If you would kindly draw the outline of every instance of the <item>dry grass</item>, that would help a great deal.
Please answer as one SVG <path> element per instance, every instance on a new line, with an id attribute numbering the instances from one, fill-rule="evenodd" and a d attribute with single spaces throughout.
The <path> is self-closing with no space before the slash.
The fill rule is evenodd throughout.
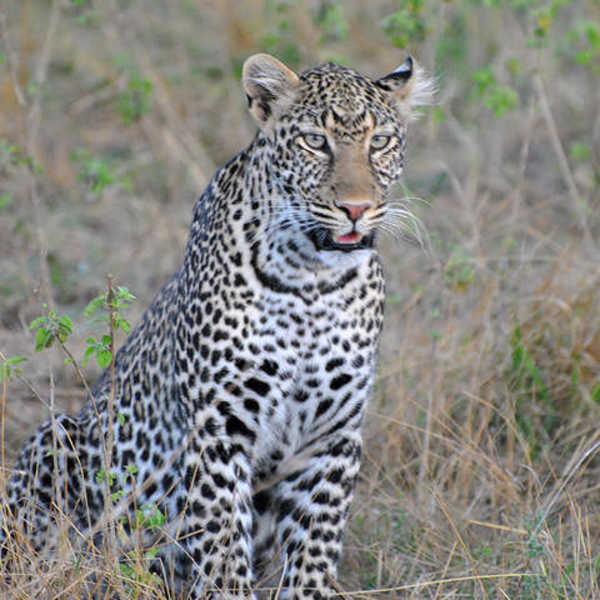
<path id="1" fill-rule="evenodd" d="M 568 33 L 582 22 L 600 22 L 598 3 L 582 0 L 564 6 L 551 24 L 545 49 L 532 49 L 528 41 L 545 2 L 532 2 L 520 12 L 508 1 L 499 8 L 460 0 L 450 3 L 424 2 L 425 39 L 411 43 L 411 51 L 440 78 L 439 106 L 412 127 L 404 194 L 420 196 L 414 207 L 430 234 L 427 252 L 390 239 L 381 240 L 389 294 L 378 381 L 366 428 L 366 457 L 346 543 L 341 581 L 354 598 L 599 598 L 600 478 L 600 273 L 598 55 L 587 67 L 569 60 Z M 87 301 L 101 291 L 108 271 L 139 296 L 131 317 L 134 321 L 181 259 L 192 204 L 214 169 L 250 141 L 253 131 L 237 78 L 241 60 L 255 51 L 268 50 L 308 67 L 335 55 L 367 73 L 382 74 L 398 65 L 405 54 L 388 43 L 378 22 L 407 3 L 345 1 L 342 12 L 350 35 L 336 37 L 335 23 L 324 31 L 313 19 L 322 2 L 289 2 L 282 11 L 257 0 L 190 2 L 40 2 L 28 0 L 2 5 L 0 93 L 0 199 L 8 199 L 0 211 L 0 349 L 5 357 L 24 356 L 23 374 L 1 387 L 3 467 L 12 463 L 24 438 L 54 410 L 75 412 L 86 396 L 75 373 L 57 350 L 35 355 L 28 324 L 43 311 L 42 302 L 74 317 L 77 327 L 67 346 L 80 358 L 89 329 L 80 315 Z M 127 581 L 145 572 L 141 554 L 131 571 L 116 573 L 112 562 L 94 549 L 79 563 L 68 545 L 49 565 L 32 556 L 17 556 L 22 569 L 5 598 L 76 598 L 91 593 L 89 574 L 134 597 L 160 598 L 160 590 L 150 581 Z M 486 66 L 520 94 L 515 108 L 498 119 L 476 94 L 472 74 Z M 101 159 L 113 180 L 97 193 L 91 187 L 103 177 L 90 158 Z M 138 110 L 149 99 L 148 111 L 124 126 L 132 92 Z M 148 98 L 135 85 L 136 79 L 153 84 Z M 44 168 L 36 174 L 27 156 Z"/>

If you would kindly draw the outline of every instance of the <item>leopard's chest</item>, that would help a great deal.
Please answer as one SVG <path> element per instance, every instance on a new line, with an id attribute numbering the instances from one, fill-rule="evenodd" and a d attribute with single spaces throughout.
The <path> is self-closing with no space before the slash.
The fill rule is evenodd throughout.
<path id="1" fill-rule="evenodd" d="M 361 298 L 356 294 L 342 290 L 315 299 L 309 305 L 301 298 L 276 296 L 267 297 L 251 320 L 252 325 L 245 357 L 247 370 L 240 374 L 243 397 L 237 407 L 260 433 L 257 437 L 254 452 L 256 460 L 271 463 L 281 457 L 298 451 L 315 439 L 325 435 L 340 422 L 351 416 L 355 421 L 361 418 L 374 370 L 377 342 L 381 326 L 381 317 L 378 298 L 366 294 Z"/>
<path id="2" fill-rule="evenodd" d="M 362 417 L 373 376 L 377 343 L 382 323 L 383 282 L 378 262 L 367 252 L 340 263 L 344 269 L 332 269 L 328 276 L 299 276 L 282 286 L 270 287 L 272 275 L 260 277 L 249 267 L 239 267 L 240 278 L 233 272 L 228 281 L 239 280 L 243 285 L 225 285 L 225 278 L 218 287 L 212 280 L 210 292 L 196 296 L 185 305 L 177 335 L 177 358 L 176 379 L 181 397 L 188 405 L 193 415 L 193 427 L 198 430 L 207 429 L 234 444 L 242 445 L 257 469 L 274 464 L 336 428 L 356 428 Z"/>

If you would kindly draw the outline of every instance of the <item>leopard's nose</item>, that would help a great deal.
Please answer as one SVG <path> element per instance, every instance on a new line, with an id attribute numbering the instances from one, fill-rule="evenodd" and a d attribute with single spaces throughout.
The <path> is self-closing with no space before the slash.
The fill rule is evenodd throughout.
<path id="1" fill-rule="evenodd" d="M 352 221 L 356 221 L 362 216 L 365 211 L 371 207 L 371 203 L 362 203 L 358 204 L 350 203 L 344 203 L 337 206 L 346 213 Z"/>

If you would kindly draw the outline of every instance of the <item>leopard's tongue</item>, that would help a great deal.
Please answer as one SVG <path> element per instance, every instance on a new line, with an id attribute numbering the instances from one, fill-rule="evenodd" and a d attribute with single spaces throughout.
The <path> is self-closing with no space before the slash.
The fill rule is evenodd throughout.
<path id="1" fill-rule="evenodd" d="M 335 243 L 346 244 L 351 244 L 356 243 L 361 240 L 361 235 L 355 231 L 351 233 L 342 235 L 335 238 Z"/>

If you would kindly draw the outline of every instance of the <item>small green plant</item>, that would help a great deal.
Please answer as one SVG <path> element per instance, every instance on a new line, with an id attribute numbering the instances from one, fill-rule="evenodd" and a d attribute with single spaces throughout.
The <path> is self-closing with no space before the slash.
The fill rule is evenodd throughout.
<path id="1" fill-rule="evenodd" d="M 524 521 L 524 527 L 528 534 L 527 539 L 527 558 L 534 559 L 540 558 L 544 552 L 544 546 L 540 539 L 540 531 L 544 523 L 544 517 L 542 513 L 538 512 L 531 516 L 525 516 Z"/>
<path id="2" fill-rule="evenodd" d="M 165 516 L 155 504 L 142 504 L 139 508 L 134 511 L 134 519 L 133 524 L 134 528 L 139 529 L 157 530 L 163 527 L 166 522 Z"/>
<path id="3" fill-rule="evenodd" d="M 103 468 L 96 473 L 95 478 L 96 483 L 100 484 L 105 483 L 110 491 L 109 497 L 113 504 L 117 504 L 126 494 L 124 490 L 116 487 L 117 483 L 117 474 L 111 471 L 107 474 L 106 470 Z M 124 477 L 127 478 L 128 474 Z"/>
<path id="4" fill-rule="evenodd" d="M 491 110 L 495 117 L 500 118 L 504 116 L 507 112 L 517 107 L 519 99 L 519 95 L 512 87 L 498 84 L 492 68 L 488 66 L 473 73 L 472 78 L 474 85 L 474 95 L 475 99 L 481 101 L 487 108 Z"/>
<path id="5" fill-rule="evenodd" d="M 71 156 L 72 160 L 79 163 L 78 181 L 82 182 L 87 185 L 96 197 L 100 197 L 106 187 L 112 185 L 115 181 L 115 177 L 112 169 L 106 160 L 99 157 L 93 156 L 85 150 L 80 149 L 73 152 Z"/>
<path id="6" fill-rule="evenodd" d="M 600 382 L 598 382 L 594 387 L 591 394 L 592 398 L 592 399 L 595 403 L 600 405 Z"/>
<path id="7" fill-rule="evenodd" d="M 131 324 L 120 313 L 125 309 L 135 300 L 135 296 L 126 288 L 120 286 L 113 290 L 109 282 L 110 289 L 92 300 L 85 309 L 84 316 L 90 318 L 100 310 L 105 310 L 107 314 L 92 319 L 93 323 L 103 322 L 109 324 L 109 333 L 101 335 L 98 339 L 90 336 L 86 339 L 87 347 L 82 363 L 85 367 L 93 355 L 101 368 L 107 368 L 112 362 L 114 349 L 114 335 L 119 329 L 128 334 L 131 330 Z M 55 310 L 50 310 L 48 315 L 36 318 L 30 325 L 31 330 L 36 332 L 35 350 L 39 352 L 49 348 L 57 343 L 67 355 L 65 362 L 74 365 L 84 385 L 89 392 L 86 381 L 73 356 L 66 345 L 67 338 L 73 333 L 73 320 L 67 316 L 59 316 Z M 10 374 L 10 367 L 21 361 L 19 357 L 6 365 Z"/>
<path id="8" fill-rule="evenodd" d="M 467 20 L 465 11 L 457 11 L 445 22 L 443 34 L 439 38 L 436 45 L 436 64 L 440 65 L 440 71 L 447 72 L 450 68 L 461 71 L 461 74 L 464 78 L 468 60 L 468 42 L 469 38 L 467 30 Z"/>
<path id="9" fill-rule="evenodd" d="M 274 54 L 293 67 L 300 65 L 300 49 L 294 34 L 295 22 L 290 10 L 293 6 L 293 3 L 285 2 L 277 2 L 273 7 L 267 7 L 268 12 L 272 12 L 276 23 L 271 24 L 260 40 L 260 45 L 267 51 Z"/>
<path id="10" fill-rule="evenodd" d="M 66 316 L 58 316 L 55 310 L 51 310 L 46 317 L 42 316 L 35 319 L 30 326 L 30 330 L 37 330 L 36 335 L 36 343 L 35 348 L 36 352 L 52 347 L 56 341 L 64 345 L 69 335 L 73 334 L 73 323 L 70 317 Z"/>
<path id="11" fill-rule="evenodd" d="M 145 597 L 149 586 L 161 584 L 161 580 L 158 575 L 151 572 L 149 568 L 152 561 L 157 555 L 159 550 L 156 546 L 142 551 L 138 549 L 132 550 L 126 554 L 125 559 L 119 563 L 119 567 L 121 574 L 127 580 L 126 590 L 130 598 L 138 598 Z"/>
<path id="12" fill-rule="evenodd" d="M 528 350 L 525 347 L 522 340 L 521 328 L 518 324 L 514 329 L 511 341 L 512 355 L 512 371 L 517 377 L 521 379 L 525 376 L 527 386 L 532 388 L 532 392 L 536 395 L 540 396 L 544 401 L 548 402 L 548 391 L 542 377 L 541 373 Z"/>
<path id="13" fill-rule="evenodd" d="M 82 363 L 85 367 L 90 358 L 95 355 L 97 363 L 101 368 L 107 368 L 113 360 L 112 347 L 113 340 L 112 335 L 120 329 L 127 334 L 131 332 L 131 324 L 122 316 L 121 311 L 125 309 L 135 300 L 135 296 L 125 287 L 119 286 L 112 291 L 112 300 L 109 300 L 110 292 L 105 292 L 96 297 L 89 303 L 84 311 L 84 316 L 89 319 L 100 311 L 104 311 L 108 314 L 93 318 L 93 322 L 109 324 L 110 333 L 101 335 L 98 339 L 91 336 L 86 339 L 87 346 Z"/>
<path id="14" fill-rule="evenodd" d="M 86 343 L 88 346 L 85 352 L 82 362 L 82 366 L 87 366 L 90 358 L 95 355 L 98 366 L 102 368 L 108 367 L 112 361 L 111 342 L 111 335 L 104 334 L 98 340 L 91 336 L 86 339 Z"/>
<path id="15" fill-rule="evenodd" d="M 409 44 L 422 41 L 425 38 L 427 30 L 425 19 L 423 12 L 425 2 L 422 0 L 402 0 L 400 3 L 401 9 L 389 15 L 380 21 L 380 25 L 384 33 L 394 46 L 401 48 L 406 48 Z"/>
<path id="16" fill-rule="evenodd" d="M 574 162 L 584 162 L 590 160 L 591 156 L 591 152 L 589 146 L 581 141 L 576 141 L 571 144 L 569 152 L 570 159 Z"/>
<path id="17" fill-rule="evenodd" d="M 515 325 L 510 342 L 511 352 L 511 365 L 510 376 L 518 392 L 515 397 L 515 422 L 527 440 L 531 459 L 535 458 L 541 449 L 541 445 L 560 423 L 561 419 L 545 381 L 546 377 L 530 351 L 525 345 L 522 335 L 521 326 Z"/>
<path id="18" fill-rule="evenodd" d="M 524 576 L 518 584 L 518 597 L 527 600 L 535 600 L 549 598 L 566 598 L 572 596 L 564 596 L 565 587 L 568 583 L 568 567 L 563 573 L 563 584 L 560 588 L 554 584 L 550 577 L 546 562 L 550 558 L 546 543 L 548 532 L 542 532 L 542 528 L 545 524 L 545 517 L 539 510 L 532 515 L 525 516 L 523 524 L 527 534 L 525 556 L 533 567 L 532 572 Z M 540 572 L 536 572 L 538 565 Z"/>
<path id="19" fill-rule="evenodd" d="M 0 361 L 0 383 L 2 383 L 6 377 L 6 381 L 10 381 L 13 375 L 20 375 L 22 371 L 21 367 L 15 366 L 27 360 L 26 357 L 17 356 L 15 357 L 5 358 Z"/>
<path id="20" fill-rule="evenodd" d="M 343 40 L 347 38 L 349 34 L 349 28 L 344 16 L 343 2 L 339 1 L 328 3 L 321 3 L 315 18 L 315 23 L 322 29 L 323 33 L 322 42 Z"/>
<path id="21" fill-rule="evenodd" d="M 559 47 L 562 54 L 575 63 L 589 68 L 596 74 L 600 73 L 600 26 L 596 22 L 589 20 L 579 20 L 576 25 L 565 34 Z"/>
<path id="22" fill-rule="evenodd" d="M 121 315 L 120 311 L 128 308 L 131 303 L 135 301 L 135 296 L 130 292 L 128 288 L 121 286 L 117 286 L 113 291 L 113 298 L 109 302 L 109 292 L 104 292 L 89 302 L 84 311 L 84 316 L 89 318 L 101 310 L 112 311 L 113 319 L 114 330 L 122 329 L 126 333 L 130 333 L 131 329 L 130 323 Z M 95 322 L 108 322 L 110 317 L 107 315 L 92 319 Z"/>
<path id="23" fill-rule="evenodd" d="M 14 203 L 14 200 L 11 195 L 5 193 L 5 194 L 0 195 L 0 210 L 2 210 L 6 208 Z"/>
<path id="24" fill-rule="evenodd" d="M 109 472 L 108 475 L 104 468 L 102 468 L 96 473 L 95 478 L 96 483 L 100 484 L 108 480 L 110 487 L 112 488 L 116 480 L 116 476 L 115 473 Z"/>
<path id="25" fill-rule="evenodd" d="M 120 573 L 124 579 L 123 583 L 129 597 L 134 598 L 146 597 L 149 586 L 160 585 L 161 581 L 157 576 L 150 571 L 150 565 L 157 555 L 159 550 L 158 546 L 146 547 L 138 545 L 135 541 L 144 539 L 146 533 L 159 533 L 166 523 L 166 516 L 155 503 L 145 503 L 131 513 L 121 514 L 117 519 L 119 536 L 124 544 L 128 544 L 133 540 L 136 546 L 119 559 L 119 567 Z M 95 478 L 97 483 L 105 483 L 110 491 L 109 497 L 113 505 L 117 505 L 127 494 L 127 488 L 135 490 L 135 476 L 138 470 L 134 465 L 127 465 L 121 481 L 119 482 L 115 473 L 106 473 L 105 468 L 98 471 Z"/>
<path id="26" fill-rule="evenodd" d="M 455 246 L 452 251 L 448 260 L 444 273 L 444 278 L 447 285 L 457 291 L 465 291 L 472 282 L 475 276 L 475 271 L 473 258 L 469 256 L 467 252 L 460 246 Z"/>
<path id="27" fill-rule="evenodd" d="M 122 576 L 127 579 L 126 588 L 130 597 L 140 597 L 140 585 L 147 590 L 148 586 L 156 584 L 160 585 L 160 578 L 150 572 L 150 565 L 160 549 L 156 546 L 150 548 L 137 546 L 120 559 L 119 568 Z M 131 513 L 121 515 L 118 520 L 120 537 L 125 544 L 131 539 L 132 535 L 137 533 L 137 539 L 144 539 L 146 533 L 159 534 L 166 523 L 166 516 L 155 503 L 144 503 Z M 135 488 L 135 479 L 138 469 L 133 465 L 127 465 L 122 484 L 124 488 L 127 483 L 131 482 L 131 489 Z M 116 503 L 126 495 L 123 488 L 111 494 L 112 501 Z"/>
<path id="28" fill-rule="evenodd" d="M 43 170 L 40 164 L 36 162 L 34 158 L 26 153 L 21 147 L 13 144 L 8 139 L 0 139 L 0 168 L 8 166 L 14 166 L 25 165 L 36 175 L 41 174 Z"/>
<path id="29" fill-rule="evenodd" d="M 151 107 L 152 101 L 153 84 L 149 79 L 142 77 L 135 69 L 130 68 L 128 74 L 128 80 L 126 90 L 119 95 L 117 102 L 117 111 L 120 115 L 125 125 L 129 125 L 141 119 L 144 115 L 148 113 Z"/>
<path id="30" fill-rule="evenodd" d="M 101 16 L 97 11 L 92 9 L 85 12 L 81 14 L 76 17 L 76 21 L 79 26 L 86 28 L 91 28 L 99 26 L 101 22 Z"/>

